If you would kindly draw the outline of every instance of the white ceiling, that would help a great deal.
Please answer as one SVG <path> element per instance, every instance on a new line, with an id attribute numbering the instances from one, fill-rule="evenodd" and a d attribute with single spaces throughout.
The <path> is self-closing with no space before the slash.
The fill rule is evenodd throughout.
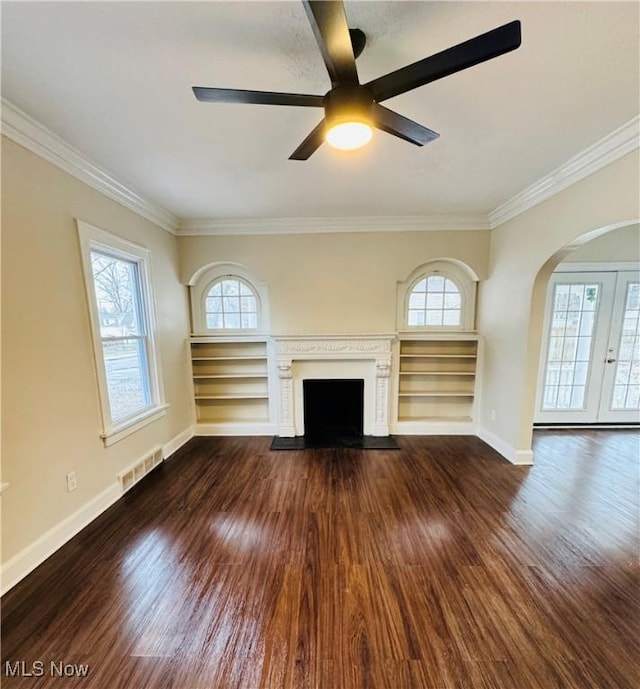
<path id="1" fill-rule="evenodd" d="M 416 216 L 485 214 L 639 113 L 639 3 L 630 2 L 346 2 L 349 24 L 363 29 L 369 41 L 357 64 L 362 83 L 517 18 L 523 23 L 521 49 L 390 100 L 385 105 L 441 133 L 441 138 L 421 149 L 378 131 L 371 145 L 357 153 L 341 154 L 324 145 L 305 163 L 287 158 L 322 117 L 320 109 L 250 105 L 207 104 L 196 102 L 190 87 L 194 85 L 324 94 L 330 84 L 301 2 L 2 2 L 2 95 L 149 199 L 182 219 L 353 216 Z"/>

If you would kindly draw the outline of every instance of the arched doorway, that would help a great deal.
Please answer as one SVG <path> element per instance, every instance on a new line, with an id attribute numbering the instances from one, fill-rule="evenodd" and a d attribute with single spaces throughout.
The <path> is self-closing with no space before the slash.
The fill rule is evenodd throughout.
<path id="1" fill-rule="evenodd" d="M 599 262 L 597 250 L 588 251 L 589 244 L 605 246 L 602 240 L 608 235 L 624 235 L 626 242 L 640 231 L 638 222 L 626 222 L 604 227 L 585 233 L 553 254 L 540 269 L 534 282 L 529 329 L 528 379 L 535 382 L 526 392 L 526 418 L 532 434 L 534 422 L 573 425 L 615 421 L 615 411 L 625 407 L 628 412 L 635 406 L 634 393 L 636 367 L 631 371 L 633 352 L 624 352 L 624 371 L 619 364 L 621 347 L 636 336 L 637 310 L 635 303 L 639 249 L 631 255 L 623 250 L 624 242 L 618 242 L 617 253 L 602 254 Z M 572 255 L 589 261 L 570 261 Z M 558 414 L 549 413 L 556 406 L 562 409 Z M 629 414 L 622 415 L 621 423 L 628 422 Z M 549 321 L 556 317 L 556 330 Z M 593 315 L 583 317 L 586 311 L 593 311 Z M 572 320 L 573 325 L 567 329 L 567 320 Z M 573 301 L 573 307 L 567 303 L 570 297 Z M 579 328 L 574 334 L 570 328 Z"/>

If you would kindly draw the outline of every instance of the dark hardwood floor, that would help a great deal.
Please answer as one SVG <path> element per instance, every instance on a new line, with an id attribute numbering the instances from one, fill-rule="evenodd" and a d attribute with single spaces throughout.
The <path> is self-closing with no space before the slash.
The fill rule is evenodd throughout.
<path id="1" fill-rule="evenodd" d="M 399 437 L 400 451 L 339 449 L 269 452 L 270 438 L 197 438 L 5 596 L 2 611 L 2 689 L 54 687 L 112 689 L 637 689 L 640 678 L 640 616 L 638 551 L 639 437 L 630 431 L 556 432 L 535 433 L 536 466 L 512 467 L 478 439 L 469 437 Z M 75 664 L 88 664 L 88 677 L 57 677 L 62 661 L 73 676 Z M 23 669 L 45 673 L 40 677 L 11 676 Z"/>

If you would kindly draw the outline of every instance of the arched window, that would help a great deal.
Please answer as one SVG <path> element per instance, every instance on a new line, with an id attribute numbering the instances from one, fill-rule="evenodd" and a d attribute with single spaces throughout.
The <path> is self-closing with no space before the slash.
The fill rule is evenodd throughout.
<path id="1" fill-rule="evenodd" d="M 205 300 L 205 320 L 207 329 L 218 330 L 258 329 L 258 305 L 259 301 L 256 293 L 247 282 L 235 276 L 226 276 L 215 281 L 207 292 Z"/>
<path id="2" fill-rule="evenodd" d="M 397 298 L 397 325 L 399 331 L 432 330 L 473 331 L 475 322 L 475 306 L 477 277 L 470 268 L 461 262 L 450 259 L 437 259 L 424 264 L 413 271 L 406 281 L 398 283 Z"/>
<path id="3" fill-rule="evenodd" d="M 452 327 L 459 327 L 461 323 L 461 297 L 460 290 L 454 281 L 441 275 L 431 275 L 417 281 L 411 290 L 408 301 L 407 322 L 408 327 L 424 326 L 437 327 L 447 326 Z"/>
<path id="4" fill-rule="evenodd" d="M 201 268 L 192 277 L 189 283 L 192 318 L 192 332 L 196 335 L 261 335 L 269 332 L 268 295 L 267 284 L 256 281 L 254 276 L 243 265 L 232 263 L 215 263 Z"/>

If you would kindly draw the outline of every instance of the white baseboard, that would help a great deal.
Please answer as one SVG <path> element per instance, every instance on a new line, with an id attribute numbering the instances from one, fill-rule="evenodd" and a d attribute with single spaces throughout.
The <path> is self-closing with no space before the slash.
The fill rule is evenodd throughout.
<path id="1" fill-rule="evenodd" d="M 488 429 L 481 427 L 477 427 L 476 432 L 477 436 L 489 445 L 511 463 L 515 465 L 533 465 L 533 450 L 518 450 L 507 443 Z"/>
<path id="2" fill-rule="evenodd" d="M 176 451 L 190 440 L 194 435 L 194 430 L 192 426 L 177 435 L 162 447 L 162 455 L 165 460 L 169 460 Z"/>
<path id="3" fill-rule="evenodd" d="M 391 424 L 391 433 L 394 435 L 476 435 L 476 426 L 472 422 L 458 421 L 398 421 Z"/>
<path id="4" fill-rule="evenodd" d="M 75 512 L 54 526 L 3 565 L 0 573 L 2 596 L 92 521 L 117 501 L 121 497 L 122 491 L 118 483 L 115 482 Z"/>
<path id="5" fill-rule="evenodd" d="M 261 436 L 276 435 L 278 431 L 278 426 L 274 423 L 265 422 L 251 423 L 235 423 L 198 423 L 193 428 L 193 435 L 198 436 Z"/>
<path id="6" fill-rule="evenodd" d="M 73 513 L 54 526 L 3 565 L 0 571 L 0 595 L 4 595 L 8 591 L 91 522 L 117 501 L 123 494 L 123 490 L 119 482 L 114 483 Z M 162 458 L 168 458 L 193 436 L 193 428 L 189 428 L 176 436 L 162 447 Z M 155 450 L 150 450 L 144 457 Z"/>

